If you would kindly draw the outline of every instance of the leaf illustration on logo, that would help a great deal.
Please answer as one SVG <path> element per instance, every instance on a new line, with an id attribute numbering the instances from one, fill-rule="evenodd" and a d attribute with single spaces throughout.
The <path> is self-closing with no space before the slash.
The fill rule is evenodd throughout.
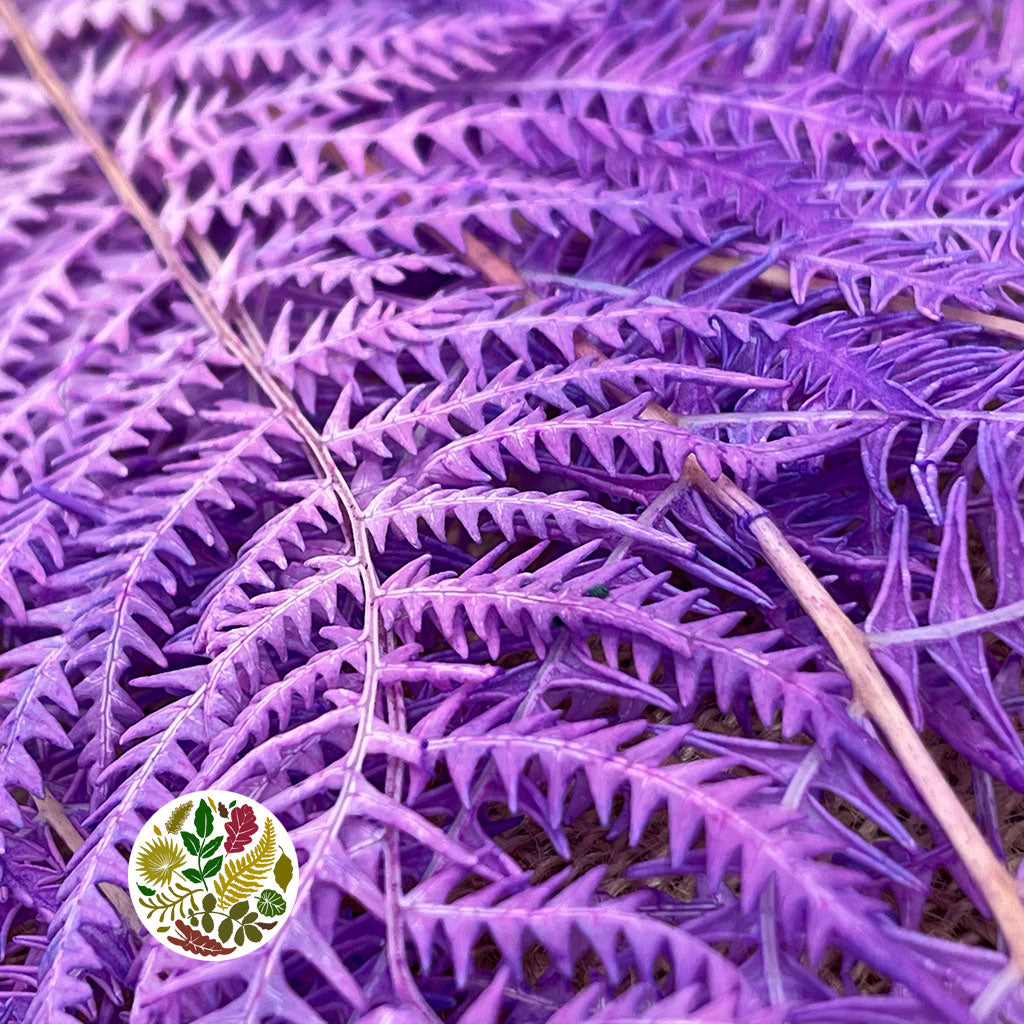
<path id="1" fill-rule="evenodd" d="M 193 804 L 193 800 L 188 800 L 183 803 L 178 805 L 172 812 L 165 824 L 166 831 L 171 834 L 176 834 L 180 831 L 186 820 L 192 808 Z"/>
<path id="2" fill-rule="evenodd" d="M 201 801 L 196 809 L 194 817 L 194 826 L 196 834 L 201 838 L 207 838 L 211 834 L 213 827 L 213 813 L 210 807 L 205 801 Z"/>
<path id="3" fill-rule="evenodd" d="M 168 887 L 148 898 L 140 898 L 139 905 L 145 910 L 147 919 L 156 915 L 161 922 L 168 916 L 175 917 L 181 915 L 187 915 L 196 911 L 195 898 L 202 890 L 186 886 L 179 882 L 172 882 Z"/>
<path id="4" fill-rule="evenodd" d="M 211 956 L 226 955 L 234 952 L 236 947 L 226 947 L 197 929 L 192 928 L 179 919 L 174 923 L 180 935 L 168 935 L 168 942 L 181 947 L 184 951 L 202 956 Z"/>
<path id="5" fill-rule="evenodd" d="M 263 834 L 249 853 L 241 857 L 227 860 L 221 873 L 214 882 L 214 889 L 218 897 L 218 906 L 223 909 L 251 895 L 261 888 L 272 866 L 275 846 L 275 835 L 273 821 L 268 817 L 265 821 Z"/>
<path id="6" fill-rule="evenodd" d="M 257 901 L 257 910 L 266 917 L 275 917 L 284 914 L 287 908 L 286 902 L 280 894 L 271 889 L 264 889 L 260 894 Z"/>
<path id="7" fill-rule="evenodd" d="M 274 869 L 274 879 L 278 886 L 282 891 L 286 890 L 293 876 L 293 866 L 291 861 L 287 855 L 282 853 L 275 864 Z"/>
<path id="8" fill-rule="evenodd" d="M 162 837 L 153 839 L 141 849 L 137 863 L 137 869 L 146 881 L 153 885 L 164 886 L 171 880 L 175 872 L 183 867 L 186 861 L 185 853 L 175 841 Z"/>
<path id="9" fill-rule="evenodd" d="M 236 957 L 254 950 L 291 913 L 293 900 L 273 886 L 276 877 L 284 890 L 294 879 L 297 863 L 295 851 L 284 827 L 257 803 L 215 792 L 192 794 L 192 800 L 170 803 L 154 815 L 136 841 L 132 854 L 130 895 L 144 927 L 162 943 L 183 955 L 206 959 Z M 157 834 L 156 820 L 178 830 L 172 834 Z M 156 881 L 166 875 L 167 882 Z"/>
<path id="10" fill-rule="evenodd" d="M 220 870 L 224 859 L 222 855 L 218 855 L 206 863 L 203 867 L 201 873 L 203 878 L 213 878 Z"/>
<path id="11" fill-rule="evenodd" d="M 244 849 L 252 840 L 258 828 L 257 820 L 254 812 L 250 806 L 244 805 L 234 808 L 230 813 L 229 821 L 224 825 L 228 837 L 224 849 L 226 853 L 237 853 Z"/>
<path id="12" fill-rule="evenodd" d="M 204 858 L 213 856 L 218 850 L 223 840 L 223 836 L 217 836 L 205 843 L 199 851 L 199 856 Z"/>

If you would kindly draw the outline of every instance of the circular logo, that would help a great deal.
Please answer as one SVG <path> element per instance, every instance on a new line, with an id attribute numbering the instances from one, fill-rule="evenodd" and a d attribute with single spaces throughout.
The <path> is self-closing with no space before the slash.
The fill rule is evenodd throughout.
<path id="1" fill-rule="evenodd" d="M 294 846 L 278 819 L 258 802 L 238 794 L 224 791 L 203 791 L 182 796 L 168 804 L 150 818 L 134 842 L 129 862 L 130 892 L 134 907 L 149 932 L 174 952 L 198 959 L 235 958 L 257 950 L 289 914 L 297 882 L 297 863 Z"/>

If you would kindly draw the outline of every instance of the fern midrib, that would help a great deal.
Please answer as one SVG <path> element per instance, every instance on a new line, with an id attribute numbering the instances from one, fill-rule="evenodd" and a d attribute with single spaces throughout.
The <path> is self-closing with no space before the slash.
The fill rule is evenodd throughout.
<path id="1" fill-rule="evenodd" d="M 443 417 L 445 423 L 461 413 L 480 410 L 490 403 L 506 409 L 513 407 L 518 400 L 530 396 L 539 396 L 546 401 L 545 391 L 550 388 L 596 378 L 596 383 L 604 383 L 603 377 L 633 380 L 642 379 L 644 373 L 695 379 L 697 384 L 725 384 L 712 379 L 712 373 L 673 362 L 654 360 L 638 360 L 625 366 L 605 360 L 586 367 L 574 363 L 562 370 L 546 374 L 542 371 L 511 381 L 494 378 L 482 389 L 467 394 L 463 389 L 465 378 L 456 382 L 454 391 L 446 384 L 440 384 L 422 392 L 422 402 L 403 406 L 400 400 L 385 411 L 383 419 L 370 422 L 373 412 L 351 427 L 331 428 L 324 436 L 328 445 L 366 437 L 386 436 L 406 425 L 415 426 L 423 424 L 426 416 L 433 418 Z M 787 414 L 771 411 L 762 413 L 721 413 L 713 415 L 679 417 L 680 421 L 689 424 L 700 421 L 715 423 L 735 416 L 740 418 L 774 420 Z M 820 413 L 825 418 L 848 418 L 853 414 L 838 411 Z M 747 385 L 755 378 L 736 373 L 737 385 Z M 806 414 L 790 413 L 790 417 L 799 421 L 819 414 L 812 411 Z M 884 418 L 885 412 L 875 412 L 873 418 Z M 414 399 L 420 399 L 421 393 L 409 392 Z M 708 379 L 700 380 L 703 372 Z M 1024 419 L 1023 412 L 1017 418 Z"/>
<path id="2" fill-rule="evenodd" d="M 71 130 L 82 139 L 125 209 L 141 227 L 162 262 L 213 333 L 242 366 L 263 393 L 285 417 L 304 443 L 315 470 L 334 485 L 352 522 L 353 543 L 358 549 L 358 506 L 315 428 L 302 413 L 290 392 L 260 366 L 255 354 L 230 325 L 187 266 L 159 220 L 139 193 L 109 148 L 89 121 L 81 114 L 69 93 L 42 52 L 33 41 L 26 25 L 6 0 L 2 0 L 0 12 L 25 63 Z"/>
<path id="3" fill-rule="evenodd" d="M 373 565 L 371 545 L 360 507 L 322 438 L 300 409 L 290 392 L 261 366 L 255 353 L 236 333 L 187 266 L 167 233 L 94 127 L 79 110 L 72 97 L 37 44 L 11 0 L 0 0 L 0 20 L 5 24 L 24 63 L 70 129 L 83 141 L 126 210 L 138 223 L 165 266 L 222 346 L 238 361 L 262 393 L 280 411 L 302 441 L 313 470 L 331 485 L 344 512 L 364 591 L 364 628 L 367 650 L 364 687 L 360 705 L 360 725 L 346 758 L 350 765 L 331 813 L 335 825 L 326 834 L 331 838 L 344 819 L 355 792 L 354 783 L 368 751 L 384 649 L 384 635 L 378 605 L 379 585 Z M 308 879 L 297 900 L 309 897 L 311 887 Z M 112 841 L 114 832 L 108 829 L 100 846 Z M 94 849 L 92 874 L 101 860 Z M 283 928 L 269 942 L 279 942 Z"/>
<path id="4" fill-rule="evenodd" d="M 620 605 L 610 599 L 586 599 L 588 603 L 584 613 L 589 620 L 599 623 L 605 628 L 647 638 L 661 644 L 665 649 L 688 660 L 693 659 L 688 647 L 694 646 L 706 648 L 714 654 L 733 658 L 752 666 L 751 671 L 756 670 L 777 678 L 781 690 L 790 685 L 793 673 L 777 671 L 770 657 L 781 652 L 767 650 L 758 652 L 739 645 L 730 644 L 727 636 L 683 631 L 687 623 L 670 623 L 641 615 L 642 607 Z M 382 605 L 392 603 L 404 608 L 406 598 L 429 602 L 431 597 L 437 600 L 461 594 L 468 598 L 479 595 L 465 586 L 461 578 L 438 583 L 418 582 L 411 586 L 386 590 L 381 594 Z M 580 596 L 563 592 L 539 593 L 524 589 L 503 589 L 499 586 L 492 586 L 489 593 L 521 608 L 528 614 L 527 604 L 550 609 L 551 615 L 566 614 L 567 602 L 581 600 Z M 695 625 L 707 624 L 714 619 L 701 619 Z M 820 688 L 811 687 L 810 693 L 820 693 Z"/>

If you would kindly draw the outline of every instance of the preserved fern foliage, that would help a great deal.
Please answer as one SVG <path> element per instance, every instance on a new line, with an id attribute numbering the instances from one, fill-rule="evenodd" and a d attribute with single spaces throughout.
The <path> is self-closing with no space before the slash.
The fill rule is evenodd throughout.
<path id="1" fill-rule="evenodd" d="M 9 35 L 0 44 L 0 1022 L 388 1024 L 674 1021 L 798 1024 L 1024 1023 L 1024 996 L 977 882 L 901 761 L 857 707 L 840 659 L 754 540 L 765 515 L 861 631 L 913 723 L 950 772 L 994 853 L 1016 871 L 1024 778 L 1021 659 L 1024 649 L 1024 354 L 1020 299 L 1024 284 L 1024 5 L 1018 0 L 501 0 L 1 0 Z M 213 787 L 262 801 L 287 826 L 301 861 L 293 911 L 246 959 L 189 961 L 146 939 L 125 909 L 126 855 L 144 820 L 174 797 Z M 218 904 L 261 897 L 278 858 L 272 829 L 236 860 Z M 933 887 L 955 887 L 970 915 L 960 934 L 936 926 Z M 728 515 L 696 480 L 737 485 L 764 513 Z M 146 862 L 156 878 L 176 860 L 182 817 Z M 52 82 L 32 62 L 27 39 L 53 68 Z M 239 851 L 255 830 L 238 818 Z"/>

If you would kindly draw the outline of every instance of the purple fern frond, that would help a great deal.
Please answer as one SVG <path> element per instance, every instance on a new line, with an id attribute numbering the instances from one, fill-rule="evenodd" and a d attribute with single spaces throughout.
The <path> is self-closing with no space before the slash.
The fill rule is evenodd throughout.
<path id="1" fill-rule="evenodd" d="M 1021 663 L 1024 653 L 1024 358 L 1021 353 L 1024 7 L 1018 0 L 509 2 L 474 7 L 459 0 L 21 0 L 14 7 L 126 181 L 96 162 L 88 133 L 70 131 L 5 34 L 0 50 L 0 1024 L 290 1022 L 294 1024 L 566 1024 L 636 1020 L 792 1024 L 1024 1021 L 1024 1000 L 973 869 L 959 858 L 901 760 L 861 712 L 839 658 L 756 540 L 757 519 L 713 507 L 697 478 L 746 491 L 848 615 L 1000 858 L 1013 867 L 1023 773 Z M 247 959 L 188 961 L 145 939 L 125 910 L 126 854 L 146 818 L 176 796 L 207 787 L 251 794 L 280 816 L 300 855 L 294 910 Z M 963 917 L 955 932 L 935 925 L 953 902 Z"/>

